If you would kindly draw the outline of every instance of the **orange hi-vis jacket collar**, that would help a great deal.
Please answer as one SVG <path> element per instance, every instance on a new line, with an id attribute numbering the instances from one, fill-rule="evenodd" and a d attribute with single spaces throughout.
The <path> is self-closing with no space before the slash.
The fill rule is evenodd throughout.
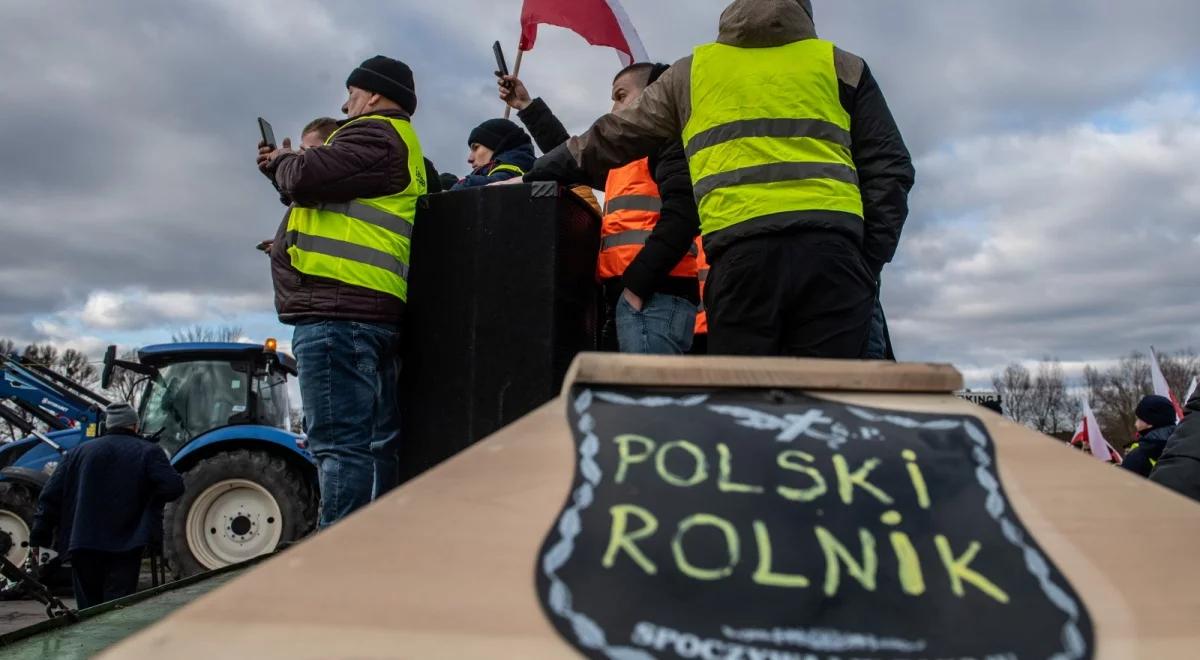
<path id="1" fill-rule="evenodd" d="M 597 265 L 597 276 L 601 281 L 621 277 L 630 263 L 636 258 L 657 224 L 662 206 L 659 190 L 650 172 L 648 159 L 643 159 L 610 171 L 607 179 L 605 212 L 601 229 L 601 250 Z M 694 253 L 688 253 L 669 274 L 675 277 L 697 277 L 697 267 Z"/>

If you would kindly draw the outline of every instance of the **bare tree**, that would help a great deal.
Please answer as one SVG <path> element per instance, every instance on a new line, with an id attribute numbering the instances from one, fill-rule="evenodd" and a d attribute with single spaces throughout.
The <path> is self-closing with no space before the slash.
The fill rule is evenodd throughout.
<path id="1" fill-rule="evenodd" d="M 51 344 L 47 343 L 43 344 L 32 344 L 26 347 L 23 352 L 22 357 L 26 362 L 37 364 L 50 369 L 54 369 L 58 366 L 60 358 L 60 353 L 58 348 Z"/>
<path id="2" fill-rule="evenodd" d="M 19 353 L 16 343 L 9 339 L 5 338 L 0 338 L 0 356 L 4 356 L 15 355 Z"/>
<path id="3" fill-rule="evenodd" d="M 171 338 L 172 342 L 180 343 L 235 342 L 243 336 L 243 329 L 238 326 L 210 326 L 196 325 L 189 328 L 185 328 L 172 333 Z"/>
<path id="4" fill-rule="evenodd" d="M 1038 367 L 1033 383 L 1033 391 L 1030 403 L 1031 426 L 1040 432 L 1048 434 L 1054 434 L 1073 429 L 1080 407 L 1077 400 L 1069 395 L 1064 371 L 1058 359 L 1046 358 Z"/>
<path id="5" fill-rule="evenodd" d="M 72 380 L 88 386 L 93 386 L 99 383 L 99 372 L 86 355 L 74 349 L 66 349 L 60 356 L 54 370 Z"/>
<path id="6" fill-rule="evenodd" d="M 1001 395 L 1005 414 L 1008 418 L 1022 424 L 1028 424 L 1031 419 L 1033 389 L 1032 384 L 1032 375 L 1026 367 L 1019 363 L 1012 363 L 1001 373 L 993 375 L 992 381 L 994 389 Z"/>
<path id="7" fill-rule="evenodd" d="M 1037 366 L 1036 373 L 1032 373 L 1026 366 L 1016 363 L 1010 365 L 1002 372 L 993 376 L 993 386 L 1002 397 L 1006 415 L 1013 420 L 1045 434 L 1056 434 L 1073 428 L 1078 414 L 1079 404 L 1069 393 L 1065 375 L 1060 362 L 1053 358 L 1046 358 Z"/>

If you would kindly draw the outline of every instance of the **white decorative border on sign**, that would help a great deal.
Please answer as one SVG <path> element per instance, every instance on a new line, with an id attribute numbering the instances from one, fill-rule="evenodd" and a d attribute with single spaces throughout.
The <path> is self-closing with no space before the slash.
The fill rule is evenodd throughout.
<path id="1" fill-rule="evenodd" d="M 574 553 L 576 537 L 582 532 L 581 513 L 591 506 L 603 472 L 594 460 L 599 450 L 599 439 L 595 432 L 596 419 L 588 412 L 595 398 L 614 404 L 659 408 L 671 406 L 694 407 L 708 401 L 706 395 L 677 398 L 658 396 L 635 398 L 612 392 L 595 392 L 585 388 L 572 404 L 579 417 L 577 428 L 584 438 L 579 444 L 579 468 L 584 480 L 572 495 L 572 503 L 561 515 L 557 528 L 560 538 L 542 557 L 542 570 L 549 581 L 548 606 L 558 616 L 570 624 L 580 646 L 603 653 L 612 660 L 655 660 L 643 650 L 625 646 L 610 646 L 602 628 L 586 615 L 575 610 L 570 589 L 556 573 Z M 945 431 L 963 428 L 976 446 L 971 453 L 976 463 L 975 477 L 988 494 L 985 504 L 986 511 L 1000 526 L 1005 539 L 1022 551 L 1026 566 L 1053 605 L 1069 616 L 1062 632 L 1063 650 L 1051 660 L 1078 660 L 1086 654 L 1087 644 L 1079 627 L 1080 607 L 1066 591 L 1052 581 L 1048 562 L 1023 536 L 1020 529 L 1007 515 L 998 479 L 991 471 L 993 464 L 987 452 L 989 437 L 970 421 L 942 420 L 922 422 L 895 414 L 878 415 L 857 407 L 845 405 L 852 415 L 870 423 L 886 423 L 903 428 Z M 776 441 L 789 442 L 803 434 L 828 442 L 832 448 L 845 442 L 852 435 L 839 433 L 836 442 L 810 428 L 816 419 L 807 415 L 781 418 L 747 408 L 728 406 L 708 406 L 711 411 L 740 419 L 739 424 L 753 429 L 782 431 Z M 864 440 L 872 435 L 863 432 Z"/>

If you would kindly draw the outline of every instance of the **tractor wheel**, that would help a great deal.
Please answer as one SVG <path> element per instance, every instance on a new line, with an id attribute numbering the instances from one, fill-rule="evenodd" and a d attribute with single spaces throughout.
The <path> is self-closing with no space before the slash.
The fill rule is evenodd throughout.
<path id="1" fill-rule="evenodd" d="M 176 577 L 181 578 L 254 558 L 301 539 L 315 527 L 317 508 L 316 494 L 310 480 L 300 470 L 281 458 L 264 452 L 236 450 L 202 460 L 184 474 L 185 492 L 181 498 L 166 507 L 164 522 L 164 554 Z"/>
<path id="2" fill-rule="evenodd" d="M 20 567 L 28 554 L 31 530 L 36 509 L 36 495 L 23 485 L 7 482 L 0 482 L 0 534 L 6 534 L 13 542 L 7 555 L 8 560 Z"/>

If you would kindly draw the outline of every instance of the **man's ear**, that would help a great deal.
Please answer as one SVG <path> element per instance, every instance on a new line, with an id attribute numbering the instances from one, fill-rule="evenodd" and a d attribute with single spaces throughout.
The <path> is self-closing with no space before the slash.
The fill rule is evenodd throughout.
<path id="1" fill-rule="evenodd" d="M 377 106 L 383 98 L 381 94 L 375 93 L 370 96 L 368 100 L 368 107 L 373 108 L 377 107 Z"/>

